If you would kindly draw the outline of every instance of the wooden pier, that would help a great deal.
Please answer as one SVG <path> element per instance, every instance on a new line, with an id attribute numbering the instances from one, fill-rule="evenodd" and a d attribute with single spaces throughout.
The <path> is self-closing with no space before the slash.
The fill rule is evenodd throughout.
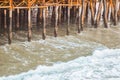
<path id="1" fill-rule="evenodd" d="M 120 21 L 120 0 L 0 0 L 0 31 L 4 32 L 8 34 L 8 43 L 11 44 L 12 42 L 12 34 L 13 30 L 15 31 L 19 31 L 20 27 L 20 26 L 24 26 L 27 25 L 27 32 L 28 41 L 31 41 L 32 35 L 32 24 L 31 19 L 32 13 L 36 8 L 37 16 L 37 21 L 42 23 L 42 38 L 45 39 L 46 37 L 46 28 L 47 20 L 46 20 L 48 17 L 51 18 L 51 21 L 53 25 L 50 25 L 54 27 L 54 36 L 57 37 L 58 35 L 58 31 L 59 29 L 58 24 L 63 23 L 61 22 L 66 21 L 67 25 L 66 30 L 66 35 L 69 35 L 70 31 L 70 27 L 69 29 L 70 23 L 71 23 L 75 21 L 78 26 L 77 28 L 78 33 L 79 33 L 84 29 L 84 25 L 87 23 L 91 22 L 91 25 L 95 28 L 97 28 L 101 21 L 102 20 L 104 24 L 104 27 L 107 28 L 109 27 L 108 23 L 110 23 L 114 25 L 117 25 Z"/>

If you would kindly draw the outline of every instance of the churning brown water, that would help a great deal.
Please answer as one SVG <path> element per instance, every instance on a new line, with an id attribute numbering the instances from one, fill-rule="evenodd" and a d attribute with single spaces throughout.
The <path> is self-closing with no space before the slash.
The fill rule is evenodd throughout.
<path id="1" fill-rule="evenodd" d="M 120 26 L 111 26 L 111 27 L 107 29 L 102 27 L 96 28 L 98 29 L 92 28 L 91 29 L 88 25 L 88 28 L 85 28 L 79 35 L 77 32 L 77 28 L 75 27 L 70 27 L 70 35 L 65 37 L 66 31 L 64 27 L 59 27 L 58 36 L 57 38 L 53 37 L 53 28 L 48 27 L 47 30 L 47 36 L 46 40 L 42 40 L 41 37 L 41 31 L 37 31 L 39 32 L 33 30 L 32 40 L 31 42 L 27 42 L 27 36 L 26 38 L 27 32 L 23 31 L 20 31 L 16 33 L 13 33 L 13 43 L 10 45 L 7 44 L 7 38 L 3 35 L 1 35 L 0 43 L 2 44 L 5 43 L 5 44 L 0 46 L 0 76 L 10 75 L 12 74 L 16 74 L 30 70 L 36 68 L 36 66 L 41 65 L 47 65 L 49 66 L 55 64 L 53 63 L 66 62 L 75 59 L 81 56 L 84 56 L 91 55 L 92 52 L 97 49 L 108 48 L 116 48 L 120 49 Z"/>

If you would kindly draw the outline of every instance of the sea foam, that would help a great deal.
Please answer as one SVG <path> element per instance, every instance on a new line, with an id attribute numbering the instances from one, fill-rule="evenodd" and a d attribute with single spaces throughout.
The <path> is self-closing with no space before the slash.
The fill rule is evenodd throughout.
<path id="1" fill-rule="evenodd" d="M 55 63 L 54 65 L 50 66 L 41 65 L 39 66 L 34 70 L 30 70 L 30 71 L 15 75 L 13 75 L 6 77 L 0 77 L 0 80 L 120 80 L 120 49 L 102 49 L 98 50 L 100 49 L 96 50 L 95 50 L 91 56 L 81 57 L 78 58 L 65 63 Z"/>

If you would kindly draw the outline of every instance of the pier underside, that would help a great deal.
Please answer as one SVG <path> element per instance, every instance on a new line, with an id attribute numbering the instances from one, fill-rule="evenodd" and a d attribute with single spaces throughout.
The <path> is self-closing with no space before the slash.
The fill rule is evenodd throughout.
<path id="1" fill-rule="evenodd" d="M 17 32 L 20 30 L 25 30 L 27 31 L 27 35 L 28 41 L 31 41 L 32 35 L 32 30 L 33 26 L 32 25 L 32 18 L 35 18 L 37 26 L 40 26 L 42 29 L 42 39 L 45 39 L 47 31 L 46 30 L 46 25 L 50 24 L 54 29 L 54 31 L 53 32 L 55 37 L 57 37 L 59 28 L 58 25 L 64 22 L 67 24 L 66 28 L 66 35 L 69 35 L 70 31 L 70 29 L 69 27 L 71 23 L 73 23 L 77 24 L 77 32 L 79 33 L 84 29 L 85 25 L 85 24 L 89 23 L 95 28 L 97 28 L 101 21 L 104 23 L 104 27 L 107 28 L 109 27 L 109 23 L 114 25 L 118 25 L 116 24 L 120 23 L 120 0 L 0 0 L 0 34 L 7 34 L 8 39 L 8 43 L 11 44 L 12 42 L 12 40 L 13 32 Z"/>

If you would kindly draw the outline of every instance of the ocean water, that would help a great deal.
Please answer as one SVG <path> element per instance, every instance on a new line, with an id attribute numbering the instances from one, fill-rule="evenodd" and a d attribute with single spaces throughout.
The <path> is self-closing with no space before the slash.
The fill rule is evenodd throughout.
<path id="1" fill-rule="evenodd" d="M 52 66 L 39 65 L 35 70 L 30 70 L 30 71 L 15 75 L 13 75 L 6 77 L 0 77 L 0 80 L 120 80 L 120 49 L 98 49 L 94 51 L 93 52 L 91 56 L 81 57 L 78 58 L 67 62 L 54 63 Z"/>
<path id="2" fill-rule="evenodd" d="M 0 80 L 120 80 L 120 44 L 120 32 L 119 34 L 120 28 L 116 28 L 110 29 L 112 28 L 106 29 L 101 28 L 97 29 L 89 28 L 79 34 L 76 34 L 68 36 L 60 36 L 56 38 L 49 36 L 48 35 L 46 40 L 38 39 L 42 36 L 38 35 L 33 35 L 34 39 L 30 42 L 25 41 L 26 42 L 19 41 L 19 38 L 24 41 L 24 36 L 19 35 L 15 34 L 16 35 L 18 40 L 14 39 L 13 38 L 13 43 L 10 45 L 7 44 L 0 46 Z"/>

